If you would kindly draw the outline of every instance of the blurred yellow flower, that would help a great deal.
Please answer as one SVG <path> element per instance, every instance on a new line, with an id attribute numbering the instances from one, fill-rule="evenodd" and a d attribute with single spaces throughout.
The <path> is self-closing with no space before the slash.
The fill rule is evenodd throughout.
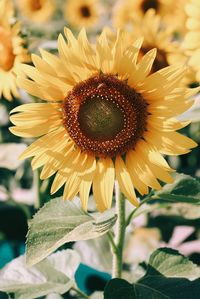
<path id="1" fill-rule="evenodd" d="M 184 7 L 186 0 L 177 0 L 175 3 L 174 0 L 136 0 L 132 1 L 128 0 L 118 0 L 116 4 L 113 9 L 112 20 L 114 27 L 119 28 L 129 28 L 129 25 L 132 19 L 132 17 L 136 17 L 142 19 L 146 12 L 150 9 L 154 9 L 156 13 L 162 17 L 162 21 L 172 28 L 175 31 L 181 32 L 185 30 L 185 25 L 184 25 L 186 17 Z"/>
<path id="2" fill-rule="evenodd" d="M 190 0 L 188 4 L 185 7 L 186 12 L 188 17 L 186 25 L 188 29 L 188 32 L 185 38 L 184 44 L 185 42 L 185 48 L 189 50 L 195 50 L 200 48 L 200 2 L 196 0 Z"/>
<path id="3" fill-rule="evenodd" d="M 0 17 L 1 15 L 0 24 L 0 96 L 5 98 L 8 100 L 12 100 L 13 96 L 18 96 L 18 93 L 16 85 L 16 77 L 15 72 L 21 62 L 26 62 L 30 60 L 30 58 L 27 53 L 27 50 L 23 47 L 24 41 L 19 35 L 20 31 L 20 24 L 16 23 L 15 25 L 11 26 L 9 21 L 13 14 L 13 7 L 10 1 L 4 0 L 0 2 Z"/>
<path id="4" fill-rule="evenodd" d="M 20 12 L 29 22 L 42 23 L 44 23 L 48 21 L 52 16 L 55 10 L 55 0 L 17 0 L 17 5 Z"/>
<path id="5" fill-rule="evenodd" d="M 188 29 L 188 31 L 183 42 L 183 47 L 185 50 L 187 56 L 188 54 L 188 64 L 195 72 L 197 81 L 200 82 L 200 2 L 197 0 L 190 0 L 188 4 L 185 7 L 186 13 L 188 17 L 186 25 Z"/>
<path id="6" fill-rule="evenodd" d="M 10 25 L 10 21 L 14 14 L 14 9 L 13 4 L 11 0 L 0 0 L 0 26 L 7 27 L 11 26 Z"/>
<path id="7" fill-rule="evenodd" d="M 99 0 L 75 0 L 77 1 L 71 0 L 67 0 L 66 3 L 64 10 L 65 17 L 68 23 L 72 26 L 79 29 L 82 27 L 89 28 L 89 29 L 97 25 L 103 12 L 103 9 L 101 5 Z"/>
<path id="8" fill-rule="evenodd" d="M 174 40 L 173 32 L 173 28 L 164 26 L 160 15 L 156 15 L 155 9 L 150 9 L 144 14 L 143 18 L 137 17 L 135 16 L 130 19 L 130 25 L 129 29 L 130 34 L 129 38 L 133 40 L 143 35 L 144 39 L 142 46 L 140 50 L 140 57 L 141 57 L 153 48 L 157 48 L 157 54 L 152 67 L 152 72 L 156 72 L 164 67 L 175 64 L 186 64 L 188 59 L 184 52 L 180 41 Z M 188 85 L 195 81 L 195 76 L 194 72 L 192 68 L 188 68 L 183 79 L 183 84 Z"/>
<path id="9" fill-rule="evenodd" d="M 19 86 L 31 94 L 48 102 L 27 104 L 16 107 L 12 112 L 11 121 L 16 126 L 9 128 L 15 135 L 26 137 L 41 137 L 26 149 L 21 158 L 33 157 L 32 164 L 33 169 L 43 166 L 41 173 L 41 179 L 45 179 L 56 173 L 51 192 L 55 192 L 65 184 L 63 197 L 70 200 L 79 192 L 83 208 L 87 210 L 87 202 L 91 186 L 93 186 L 93 192 L 99 212 L 111 207 L 112 201 L 114 181 L 117 180 L 122 191 L 132 204 L 138 205 L 134 187 L 143 195 L 149 192 L 148 187 L 160 190 L 161 186 L 158 180 L 170 183 L 174 180 L 169 174 L 172 170 L 161 154 L 178 155 L 186 153 L 196 146 L 195 142 L 175 131 L 186 126 L 190 122 L 179 122 L 175 117 L 187 110 L 194 103 L 189 98 L 198 91 L 181 88 L 179 84 L 184 75 L 185 69 L 179 66 L 173 66 L 162 69 L 156 73 L 150 74 L 156 55 L 156 49 L 149 50 L 138 62 L 139 51 L 142 43 L 141 38 L 131 43 L 126 43 L 127 39 L 125 32 L 118 31 L 114 39 L 110 42 L 105 29 L 97 39 L 96 46 L 89 43 L 84 29 L 80 31 L 77 40 L 70 30 L 65 27 L 64 31 L 68 44 L 61 34 L 58 39 L 59 57 L 41 49 L 42 58 L 36 55 L 31 56 L 35 67 L 22 65 L 18 80 Z"/>
<path id="10" fill-rule="evenodd" d="M 172 55 L 177 52 L 178 48 L 178 43 L 173 42 L 172 30 L 166 27 L 162 26 L 161 16 L 156 15 L 156 10 L 150 9 L 145 13 L 143 18 L 133 17 L 131 25 L 130 38 L 134 40 L 135 39 L 143 35 L 144 39 L 140 52 L 141 57 L 153 48 L 157 48 L 157 54 L 152 68 L 152 72 L 157 71 L 162 68 L 170 65 L 168 57 Z"/>

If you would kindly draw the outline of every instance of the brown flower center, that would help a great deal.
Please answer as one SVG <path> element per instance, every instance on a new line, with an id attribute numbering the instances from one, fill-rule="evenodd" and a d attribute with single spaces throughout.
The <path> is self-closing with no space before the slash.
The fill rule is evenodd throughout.
<path id="1" fill-rule="evenodd" d="M 64 102 L 63 106 L 64 124 L 69 134 L 76 144 L 83 150 L 100 157 L 113 157 L 119 154 L 124 154 L 128 149 L 133 148 L 136 143 L 142 136 L 146 128 L 147 110 L 147 105 L 142 96 L 124 82 L 111 75 L 96 75 L 76 85 L 67 96 Z"/>
<path id="2" fill-rule="evenodd" d="M 151 71 L 151 73 L 153 73 L 159 70 L 168 66 L 170 65 L 168 63 L 167 60 L 166 52 L 165 51 L 157 48 L 157 52 L 156 57 L 153 64 Z M 153 46 L 151 47 L 143 47 L 140 49 L 140 53 L 141 57 L 143 56 L 154 47 Z"/>
<path id="3" fill-rule="evenodd" d="M 13 51 L 12 41 L 11 34 L 8 30 L 6 30 L 2 27 L 0 27 L 0 69 L 2 69 L 5 71 L 9 71 L 13 66 L 15 58 Z"/>
<path id="4" fill-rule="evenodd" d="M 86 6 L 81 6 L 80 11 L 82 16 L 86 18 L 88 18 L 92 15 L 91 14 L 89 7 L 85 5 Z"/>
<path id="5" fill-rule="evenodd" d="M 31 10 L 36 11 L 41 9 L 42 7 L 42 5 L 41 0 L 31 0 L 30 2 Z"/>
<path id="6" fill-rule="evenodd" d="M 143 0 L 141 4 L 141 8 L 144 13 L 148 10 L 152 8 L 156 10 L 157 12 L 159 8 L 159 0 Z"/>

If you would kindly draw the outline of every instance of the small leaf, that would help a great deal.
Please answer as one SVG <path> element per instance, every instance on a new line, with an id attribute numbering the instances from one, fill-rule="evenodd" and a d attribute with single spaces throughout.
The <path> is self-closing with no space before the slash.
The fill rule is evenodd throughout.
<path id="1" fill-rule="evenodd" d="M 57 198 L 50 201 L 38 212 L 30 222 L 27 243 L 27 264 L 31 266 L 37 263 L 46 257 L 63 244 L 75 241 L 92 239 L 100 236 L 108 232 L 115 223 L 116 217 L 111 209 L 101 214 L 97 213 L 90 215 L 85 212 L 74 203 Z"/>
<path id="2" fill-rule="evenodd" d="M 159 272 L 161 274 L 167 277 L 182 277 L 187 278 L 191 280 L 193 280 L 200 277 L 200 267 L 199 267 L 193 263 L 186 257 L 178 253 L 178 251 L 168 248 L 160 248 L 153 252 L 151 256 L 150 257 L 148 266 L 147 270 L 147 274 L 145 275 L 151 275 L 152 268 Z"/>
<path id="3" fill-rule="evenodd" d="M 170 184 L 166 184 L 160 191 L 155 191 L 153 196 L 152 194 L 151 199 L 160 199 L 175 202 L 183 202 L 196 204 L 200 204 L 200 182 L 199 178 L 194 178 L 189 175 L 181 174 L 176 174 L 174 183 Z"/>
<path id="4" fill-rule="evenodd" d="M 50 256 L 46 259 L 39 263 L 35 267 L 27 268 L 25 261 L 25 257 L 21 256 L 15 259 L 5 266 L 0 272 L 0 291 L 10 293 L 14 293 L 14 299 L 28 299 L 37 298 L 49 294 L 54 293 L 63 294 L 67 292 L 74 284 L 73 278 L 77 268 L 80 263 L 80 257 L 75 251 L 71 250 L 62 250 Z"/>

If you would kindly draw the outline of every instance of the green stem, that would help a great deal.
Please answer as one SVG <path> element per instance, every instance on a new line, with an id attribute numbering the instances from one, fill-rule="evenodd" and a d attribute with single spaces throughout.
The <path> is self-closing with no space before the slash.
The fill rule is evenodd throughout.
<path id="1" fill-rule="evenodd" d="M 142 200 L 137 208 L 134 209 L 129 215 L 126 222 L 126 226 L 128 226 L 130 223 L 134 215 L 142 205 L 151 199 L 152 199 L 152 198 L 148 196 Z"/>
<path id="2" fill-rule="evenodd" d="M 74 291 L 81 296 L 81 298 L 89 299 L 91 297 L 88 296 L 79 289 L 75 287 L 72 287 L 73 292 Z"/>
<path id="3" fill-rule="evenodd" d="M 110 243 L 112 250 L 113 254 L 115 252 L 117 252 L 117 248 L 114 241 L 113 233 L 110 232 L 110 230 L 107 234 L 108 239 Z"/>
<path id="4" fill-rule="evenodd" d="M 116 213 L 118 217 L 116 223 L 116 228 L 115 241 L 116 251 L 113 251 L 113 266 L 112 277 L 115 278 L 121 278 L 122 273 L 123 257 L 123 250 L 125 234 L 126 227 L 125 210 L 125 198 L 123 194 L 121 192 L 119 188 L 118 184 L 116 184 Z"/>

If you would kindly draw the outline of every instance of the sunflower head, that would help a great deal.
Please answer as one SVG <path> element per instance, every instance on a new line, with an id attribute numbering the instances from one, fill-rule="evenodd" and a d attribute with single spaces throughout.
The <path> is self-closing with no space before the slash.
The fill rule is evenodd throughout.
<path id="1" fill-rule="evenodd" d="M 189 65 L 195 74 L 196 81 L 200 83 L 200 69 L 199 65 L 200 57 L 200 23 L 199 19 L 200 15 L 200 5 L 199 1 L 189 0 L 185 6 L 186 16 L 187 14 L 187 19 L 186 23 L 187 31 L 183 41 L 183 48 L 187 57 Z"/>
<path id="2" fill-rule="evenodd" d="M 72 0 L 68 0 L 67 2 L 66 0 L 65 11 L 65 17 L 67 21 L 72 26 L 76 28 L 80 28 L 83 27 L 87 28 L 91 28 L 97 25 L 103 12 L 103 8 L 100 4 L 99 0 L 75 0 L 77 1 Z"/>
<path id="3" fill-rule="evenodd" d="M 104 30 L 98 38 L 95 46 L 90 44 L 87 38 L 85 30 L 81 30 L 76 40 L 70 30 L 65 28 L 66 42 L 61 34 L 58 39 L 59 58 L 41 49 L 42 58 L 33 54 L 33 62 L 35 67 L 23 65 L 18 80 L 18 84 L 31 94 L 42 99 L 44 103 L 25 104 L 16 108 L 12 111 L 11 121 L 16 125 L 9 129 L 16 135 L 26 137 L 41 137 L 26 149 L 21 158 L 34 156 L 32 163 L 33 169 L 43 166 L 40 178 L 45 179 L 56 173 L 51 192 L 55 192 L 64 185 L 64 199 L 71 199 L 79 192 L 82 205 L 86 210 L 89 193 L 92 186 L 97 208 L 101 211 L 111 207 L 114 181 L 117 180 L 123 193 L 135 205 L 139 205 L 134 191 L 135 187 L 142 195 L 148 193 L 148 187 L 161 189 L 160 180 L 168 183 L 174 181 L 170 175 L 172 170 L 161 154 L 177 155 L 187 153 L 197 143 L 175 131 L 189 124 L 187 122 L 181 123 L 175 117 L 191 107 L 192 101 L 187 99 L 197 90 L 190 91 L 184 88 L 180 88 L 179 84 L 184 75 L 184 68 L 180 66 L 175 66 L 164 68 L 157 72 L 151 74 L 151 69 L 156 56 L 156 49 L 151 49 L 140 59 L 139 54 L 142 43 L 140 39 L 127 43 L 127 35 L 120 31 L 110 40 L 107 35 L 108 31 Z"/>
<path id="4" fill-rule="evenodd" d="M 20 12 L 29 22 L 40 23 L 44 23 L 48 21 L 52 16 L 54 12 L 55 8 L 55 1 L 53 0 L 17 0 L 17 2 L 18 8 Z"/>
<path id="5" fill-rule="evenodd" d="M 8 1 L 0 1 L 0 9 L 0 13 L 3 16 L 0 22 L 0 96 L 2 96 L 8 100 L 12 100 L 13 96 L 18 96 L 18 93 L 16 85 L 16 77 L 15 73 L 17 70 L 21 62 L 26 62 L 30 61 L 30 57 L 27 53 L 27 51 L 24 47 L 24 40 L 20 36 L 20 23 L 15 23 L 12 27 L 10 24 L 10 19 L 13 13 L 13 9 L 12 4 Z"/>
<path id="6" fill-rule="evenodd" d="M 155 13 L 157 12 L 153 9 L 148 9 L 148 11 L 144 14 L 143 18 L 136 16 L 132 16 L 129 29 L 129 38 L 134 40 L 141 36 L 145 37 L 143 43 L 140 49 L 140 57 L 142 57 L 149 51 L 153 48 L 157 48 L 157 53 L 151 71 L 152 73 L 157 71 L 172 64 L 171 61 L 174 63 L 186 63 L 182 60 L 175 61 L 172 56 L 179 56 L 176 54 L 180 53 L 180 43 L 176 41 L 173 41 L 173 29 L 165 26 L 164 25 L 160 16 Z"/>
<path id="7" fill-rule="evenodd" d="M 142 1 L 141 2 L 140 7 L 143 12 L 144 13 L 148 11 L 150 9 L 156 9 L 154 10 L 159 11 L 159 8 L 160 4 L 159 0 L 144 0 Z"/>
<path id="8" fill-rule="evenodd" d="M 129 87 L 126 82 L 118 79 L 114 75 L 104 74 L 98 74 L 76 85 L 70 92 L 65 99 L 63 108 L 64 114 L 64 123 L 68 132 L 80 149 L 98 157 L 114 157 L 118 154 L 122 155 L 132 148 L 142 136 L 146 127 L 147 109 L 147 105 L 143 98 L 134 89 Z"/>
<path id="9" fill-rule="evenodd" d="M 178 0 L 175 2 L 172 0 L 136 0 L 132 1 L 126 0 L 118 0 L 116 4 L 113 9 L 112 18 L 113 23 L 114 27 L 119 28 L 129 28 L 131 21 L 132 17 L 137 18 L 143 19 L 144 15 L 150 10 L 152 9 L 161 17 L 163 22 L 169 27 L 170 27 L 175 31 L 179 33 L 184 33 L 185 29 L 185 23 L 186 15 L 184 10 L 184 6 L 187 0 Z M 174 12 L 172 15 L 172 11 Z"/>

